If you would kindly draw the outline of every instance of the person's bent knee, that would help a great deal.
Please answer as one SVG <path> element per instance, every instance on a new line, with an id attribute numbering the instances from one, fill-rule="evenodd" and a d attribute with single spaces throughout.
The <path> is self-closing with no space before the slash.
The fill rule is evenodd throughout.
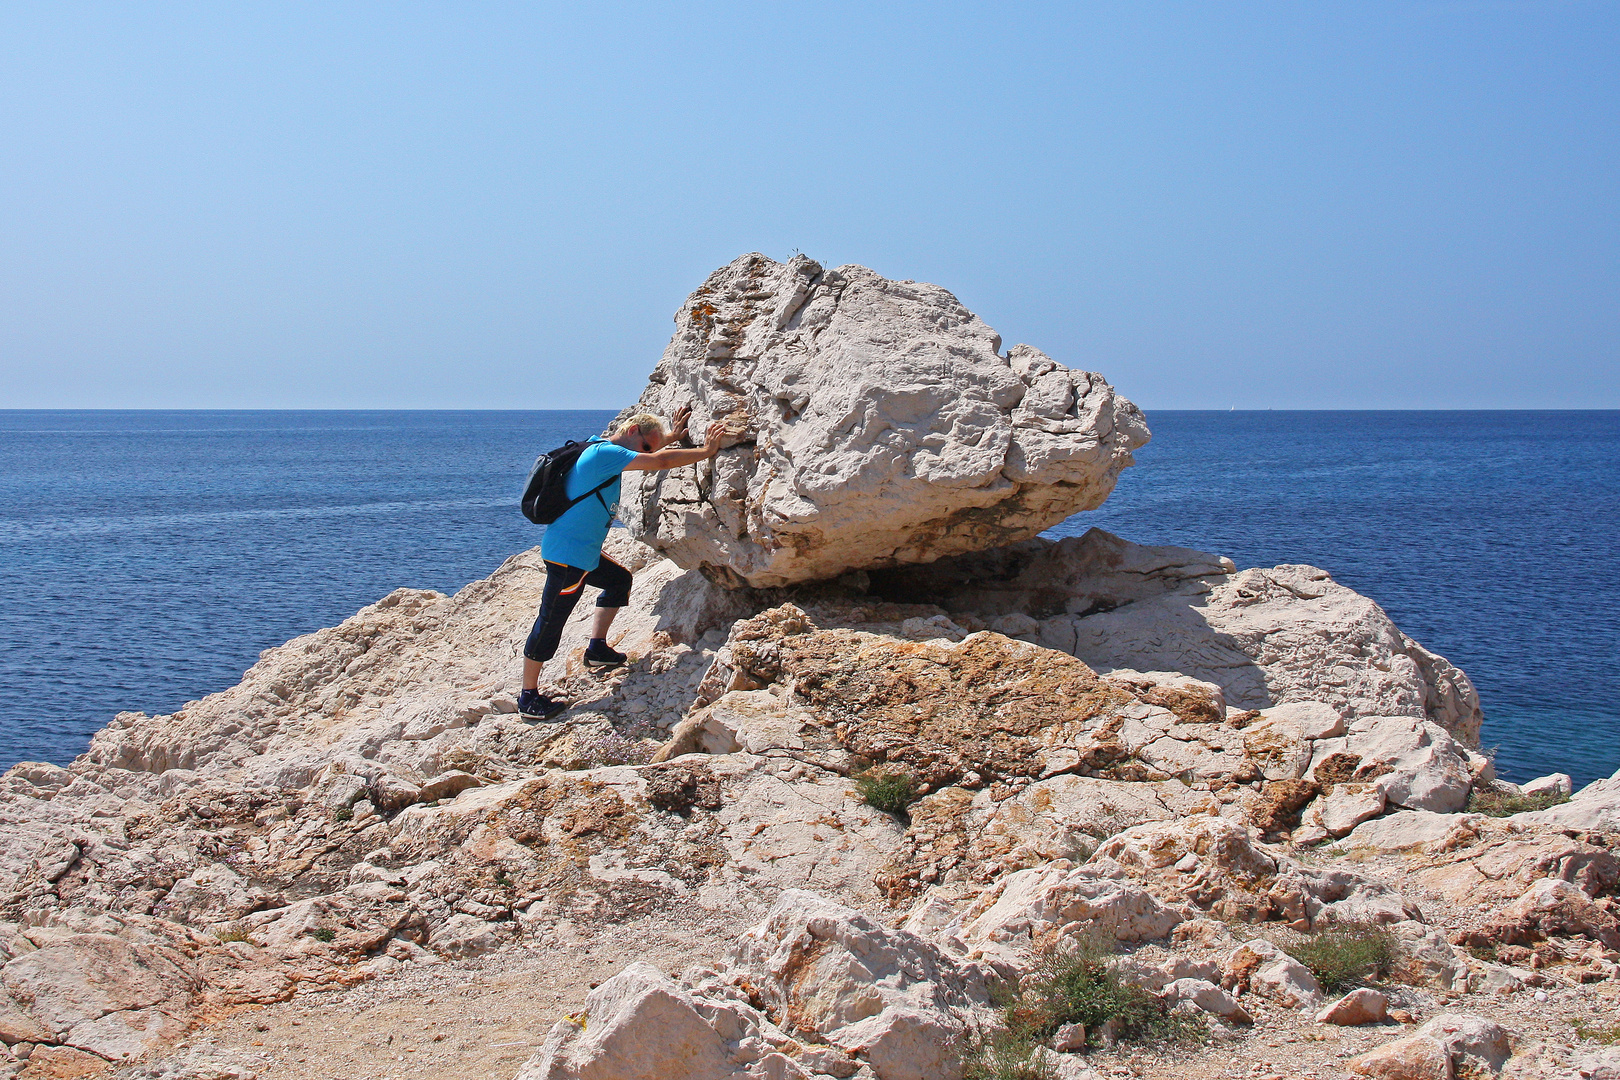
<path id="1" fill-rule="evenodd" d="M 596 601 L 597 608 L 621 608 L 628 605 L 634 577 L 629 570 L 611 561 L 604 558 L 595 573 L 601 591 Z"/>

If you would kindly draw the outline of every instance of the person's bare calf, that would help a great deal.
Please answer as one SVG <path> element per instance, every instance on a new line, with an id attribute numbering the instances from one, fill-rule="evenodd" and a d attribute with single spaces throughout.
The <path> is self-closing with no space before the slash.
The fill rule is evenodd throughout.
<path id="1" fill-rule="evenodd" d="M 607 636 L 614 620 L 622 608 L 597 608 L 593 616 L 591 632 L 592 645 L 599 641 L 605 648 Z M 537 690 L 539 679 L 544 665 L 540 662 L 524 658 L 522 690 Z"/>

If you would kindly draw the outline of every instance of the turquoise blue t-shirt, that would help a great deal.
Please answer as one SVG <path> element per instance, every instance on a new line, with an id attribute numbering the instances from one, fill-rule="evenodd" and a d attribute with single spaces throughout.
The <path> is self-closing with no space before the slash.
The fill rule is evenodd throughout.
<path id="1" fill-rule="evenodd" d="M 566 480 L 565 489 L 567 496 L 572 499 L 584 494 L 611 476 L 614 480 L 597 494 L 581 500 L 545 529 L 541 544 L 543 559 L 589 570 L 598 567 L 603 544 L 617 508 L 621 490 L 620 474 L 637 454 L 628 448 L 609 442 L 598 442 L 590 445 L 580 454 Z"/>

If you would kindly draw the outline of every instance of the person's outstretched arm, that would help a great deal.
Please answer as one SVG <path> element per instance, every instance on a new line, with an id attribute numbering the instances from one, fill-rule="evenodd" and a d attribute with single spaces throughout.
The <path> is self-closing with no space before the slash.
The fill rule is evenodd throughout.
<path id="1" fill-rule="evenodd" d="M 705 446 L 692 448 L 671 448 L 637 454 L 625 467 L 625 471 L 655 471 L 668 469 L 712 458 L 719 452 L 721 441 L 725 434 L 727 425 L 720 420 L 707 427 Z"/>

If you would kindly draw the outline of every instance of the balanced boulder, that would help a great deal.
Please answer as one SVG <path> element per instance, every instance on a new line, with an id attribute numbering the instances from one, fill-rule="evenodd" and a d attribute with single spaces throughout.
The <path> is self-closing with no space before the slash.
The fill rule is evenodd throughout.
<path id="1" fill-rule="evenodd" d="M 826 269 L 801 254 L 783 265 L 756 252 L 714 272 L 676 313 L 677 329 L 635 410 L 667 415 L 690 405 L 694 435 L 718 419 L 730 427 L 720 456 L 692 467 L 627 476 L 620 515 L 634 534 L 684 568 L 700 567 L 726 584 L 768 587 L 832 578 L 853 570 L 923 562 L 1027 539 L 1081 511 L 1098 507 L 1149 434 L 1140 411 L 1097 374 L 1068 369 L 1026 344 L 1001 353 L 1001 337 L 940 286 L 884 278 L 860 265 Z"/>

